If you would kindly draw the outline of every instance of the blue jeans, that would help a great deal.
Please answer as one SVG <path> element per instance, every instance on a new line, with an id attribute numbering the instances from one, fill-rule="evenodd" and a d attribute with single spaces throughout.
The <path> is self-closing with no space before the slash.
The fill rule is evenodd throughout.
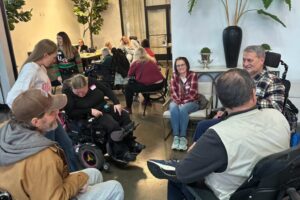
<path id="1" fill-rule="evenodd" d="M 199 108 L 199 104 L 196 102 L 190 102 L 185 104 L 179 105 L 172 101 L 169 106 L 170 113 L 171 117 L 171 124 L 174 136 L 185 137 L 189 120 L 189 114 L 198 110 Z"/>
<path id="2" fill-rule="evenodd" d="M 70 172 L 79 171 L 78 160 L 75 153 L 72 142 L 65 130 L 63 128 L 60 122 L 58 122 L 58 127 L 54 130 L 47 132 L 45 136 L 49 139 L 53 141 L 56 141 L 63 150 L 65 152 L 66 158 Z"/>
<path id="3" fill-rule="evenodd" d="M 195 142 L 205 133 L 207 129 L 216 124 L 220 122 L 221 120 L 221 118 L 214 118 L 216 119 L 211 119 L 205 120 L 198 122 L 195 133 L 194 132 L 193 141 Z"/>

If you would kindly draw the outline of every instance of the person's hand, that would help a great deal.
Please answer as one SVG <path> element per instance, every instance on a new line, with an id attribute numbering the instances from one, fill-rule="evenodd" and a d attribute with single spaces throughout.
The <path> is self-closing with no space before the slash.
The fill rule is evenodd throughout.
<path id="1" fill-rule="evenodd" d="M 104 114 L 102 112 L 96 109 L 92 108 L 91 111 L 92 116 L 97 117 L 101 116 Z"/>
<path id="2" fill-rule="evenodd" d="M 121 104 L 117 104 L 115 105 L 114 106 L 114 112 L 119 112 L 117 113 L 121 116 L 122 109 L 122 105 Z"/>
<path id="3" fill-rule="evenodd" d="M 87 192 L 88 187 L 88 183 L 86 183 L 79 191 L 79 193 L 83 193 Z"/>
<path id="4" fill-rule="evenodd" d="M 61 84 L 62 82 L 62 77 L 60 76 L 58 76 L 57 79 Z"/>
<path id="5" fill-rule="evenodd" d="M 224 111 L 218 111 L 217 114 L 212 118 L 216 119 L 222 117 L 222 116 L 224 113 Z"/>
<path id="6" fill-rule="evenodd" d="M 193 142 L 193 144 L 188 148 L 187 152 L 191 151 L 192 150 L 196 143 L 197 142 Z"/>

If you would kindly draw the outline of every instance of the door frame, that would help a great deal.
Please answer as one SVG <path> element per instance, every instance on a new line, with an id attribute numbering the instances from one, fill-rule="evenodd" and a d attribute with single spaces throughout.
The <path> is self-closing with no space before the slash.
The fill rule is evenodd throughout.
<path id="1" fill-rule="evenodd" d="M 171 43 L 171 25 L 170 19 L 171 15 L 171 5 L 169 4 L 158 5 L 150 6 L 146 6 L 146 0 L 144 0 L 145 21 L 146 34 L 146 37 L 149 41 L 150 39 L 149 30 L 148 25 L 149 27 L 148 18 L 148 11 L 151 10 L 158 10 L 165 9 L 166 13 L 166 26 L 167 34 L 166 32 L 167 38 L 167 44 Z M 157 61 L 158 60 L 172 60 L 172 55 L 171 48 L 167 48 L 166 46 L 167 52 L 166 54 L 156 54 Z"/>

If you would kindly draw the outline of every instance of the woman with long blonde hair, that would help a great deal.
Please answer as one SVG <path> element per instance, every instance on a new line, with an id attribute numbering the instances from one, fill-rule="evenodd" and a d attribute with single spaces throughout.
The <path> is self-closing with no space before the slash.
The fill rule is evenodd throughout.
<path id="1" fill-rule="evenodd" d="M 145 48 L 139 47 L 135 52 L 134 56 L 134 60 L 128 72 L 128 76 L 130 77 L 134 76 L 135 78 L 135 82 L 130 83 L 130 81 L 128 84 L 125 88 L 126 110 L 130 113 L 132 112 L 131 109 L 134 94 L 137 93 L 142 92 L 140 93 L 147 92 L 156 91 L 162 89 L 163 87 L 163 80 L 164 78 L 160 71 L 159 67 L 157 65 L 149 56 L 144 49 Z M 145 101 L 149 101 L 149 97 L 144 95 Z"/>
<path id="2" fill-rule="evenodd" d="M 24 63 L 19 74 L 18 78 L 13 86 L 9 92 L 7 98 L 7 105 L 11 108 L 13 102 L 16 97 L 21 93 L 29 89 L 35 88 L 36 89 L 40 89 L 49 94 L 51 93 L 51 83 L 49 78 L 47 74 L 47 68 L 53 64 L 56 60 L 57 52 L 57 48 L 56 44 L 52 41 L 48 39 L 43 39 L 36 44 L 33 51 Z M 58 123 L 58 126 L 55 130 L 47 132 L 45 136 L 49 139 L 56 141 L 63 149 L 66 155 L 67 160 L 70 171 L 76 171 L 79 169 L 77 165 L 76 155 L 74 151 L 72 142 L 60 123 Z"/>

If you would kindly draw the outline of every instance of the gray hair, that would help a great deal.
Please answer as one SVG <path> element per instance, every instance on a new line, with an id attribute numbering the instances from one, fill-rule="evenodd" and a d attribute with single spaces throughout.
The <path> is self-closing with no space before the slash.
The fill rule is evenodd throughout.
<path id="1" fill-rule="evenodd" d="M 252 52 L 256 53 L 257 57 L 261 58 L 265 58 L 265 52 L 264 47 L 263 49 L 261 45 L 253 45 L 246 47 L 244 50 L 244 52 Z"/>
<path id="2" fill-rule="evenodd" d="M 108 55 L 109 53 L 110 55 L 109 48 L 105 47 L 101 49 L 102 54 Z"/>

